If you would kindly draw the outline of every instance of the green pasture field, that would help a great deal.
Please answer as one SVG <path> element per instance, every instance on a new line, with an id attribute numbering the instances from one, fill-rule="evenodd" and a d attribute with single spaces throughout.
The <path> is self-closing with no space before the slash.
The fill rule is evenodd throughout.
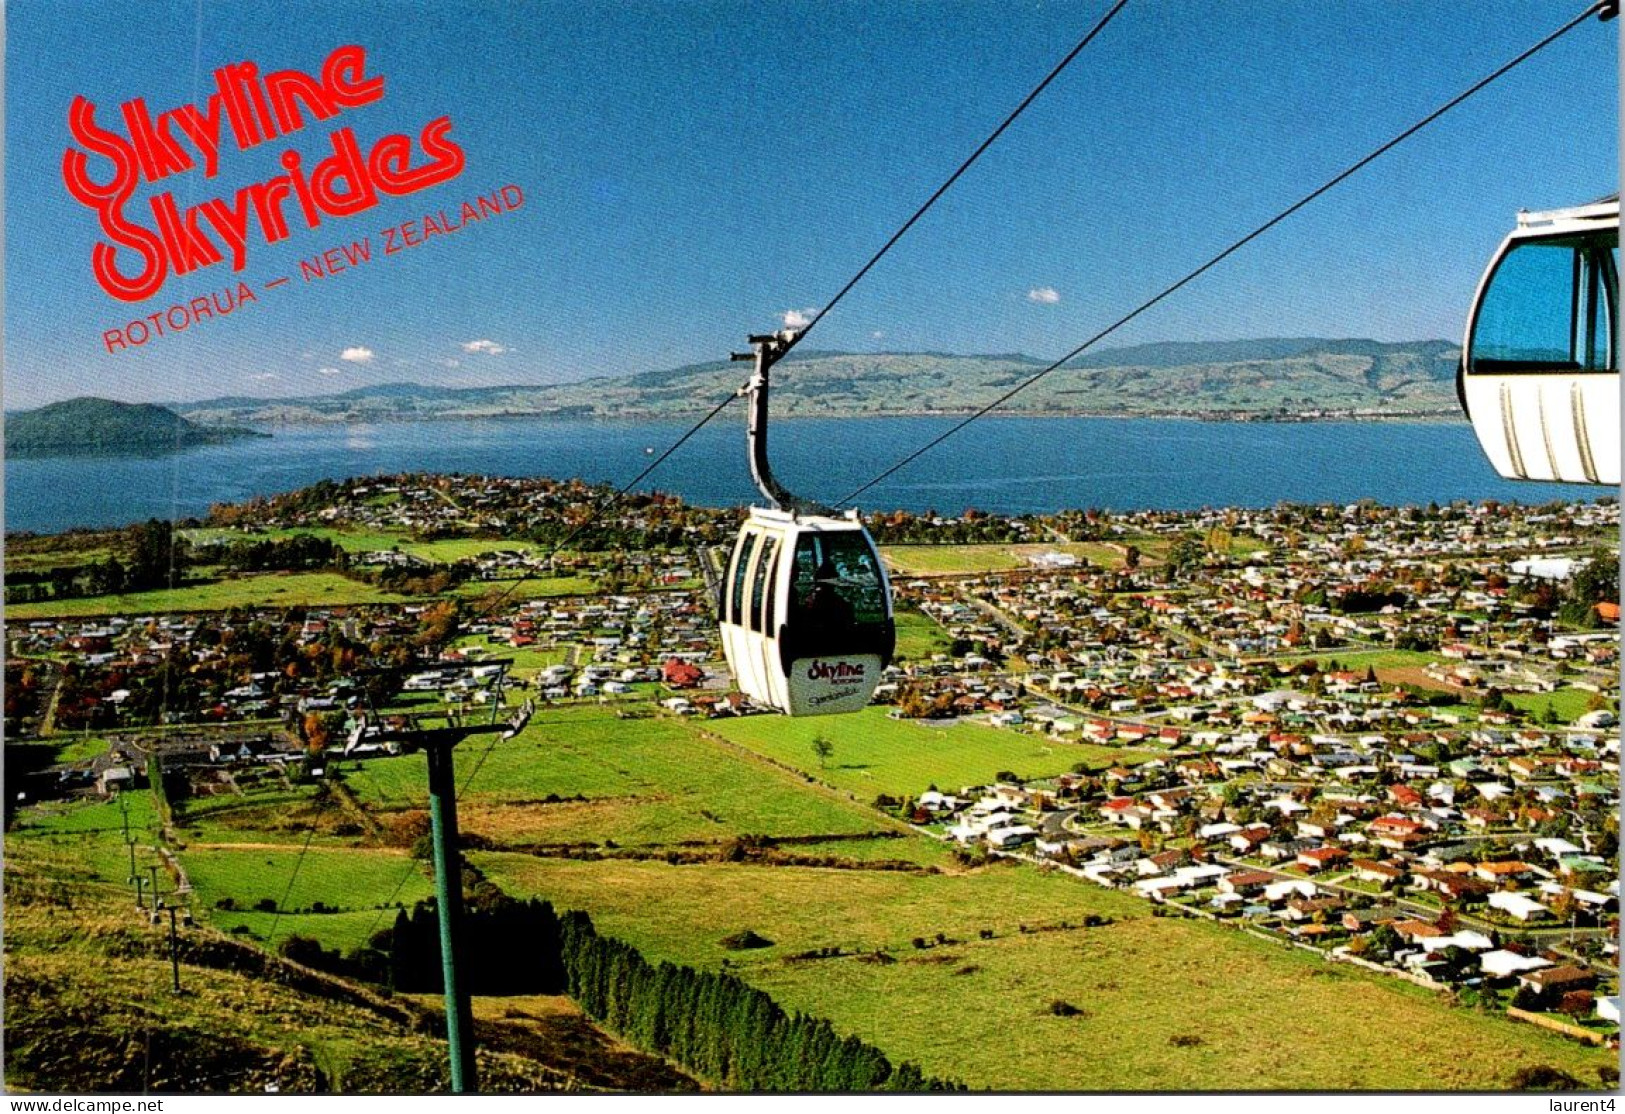
<path id="1" fill-rule="evenodd" d="M 1013 553 L 1011 546 L 1001 543 L 967 545 L 889 545 L 881 547 L 882 554 L 895 575 L 964 574 L 1012 570 L 1021 567 L 1022 563 Z"/>
<path id="2" fill-rule="evenodd" d="M 109 744 L 105 738 L 95 735 L 61 733 L 39 741 L 43 744 L 55 746 L 55 763 L 76 763 L 101 756 L 108 751 Z"/>
<path id="3" fill-rule="evenodd" d="M 1115 536 L 1113 540 L 1115 544 L 1126 546 L 1132 545 L 1139 551 L 1144 562 L 1152 564 L 1162 563 L 1166 560 L 1177 539 L 1168 535 L 1148 533 L 1147 534 Z M 1121 557 L 1117 557 L 1117 564 L 1122 564 Z"/>
<path id="4" fill-rule="evenodd" d="M 1124 559 L 1121 552 L 1103 543 L 1092 542 L 1072 543 L 982 543 L 963 545 L 906 544 L 882 546 L 882 553 L 897 576 L 963 574 L 1032 569 L 1030 558 L 1046 553 L 1057 552 L 1075 555 L 1091 566 L 1111 569 L 1123 567 Z M 1149 557 L 1159 544 L 1165 554 L 1167 546 L 1159 537 L 1132 541 Z"/>
<path id="5" fill-rule="evenodd" d="M 1593 1085 L 1613 1056 L 1500 1018 L 1450 1008 L 1429 992 L 1378 974 L 1353 971 L 1214 925 L 1166 918 L 1074 932 L 968 942 L 951 962 L 901 962 L 886 967 L 842 959 L 839 975 L 816 964 L 791 965 L 746 976 L 787 1006 L 830 1017 L 898 1058 L 915 1059 L 928 1073 L 953 1074 L 996 1090 L 1456 1090 L 1505 1088 L 1518 1069 L 1550 1063 Z M 1055 1017 L 1047 1007 L 1058 999 L 1085 1011 L 1077 1017 Z M 935 1004 L 970 999 L 979 1009 L 942 1011 Z"/>
<path id="6" fill-rule="evenodd" d="M 426 542 L 404 541 L 400 543 L 401 551 L 436 563 L 450 563 L 499 551 L 533 553 L 541 549 L 533 542 L 524 540 L 493 538 L 450 538 Z"/>
<path id="7" fill-rule="evenodd" d="M 813 1014 L 933 1073 L 992 1090 L 1445 1090 L 1505 1087 L 1518 1068 L 1549 1063 L 1591 1084 L 1613 1056 L 1501 1018 L 1448 1007 L 1436 995 L 1382 976 L 1351 970 L 1206 922 L 1151 917 L 1144 902 L 1063 876 L 1007 864 L 950 876 L 722 865 L 674 866 L 651 863 L 584 863 L 476 853 L 473 860 L 506 890 L 589 911 L 602 932 L 631 942 L 650 957 L 715 969 L 723 963 L 788 1008 Z M 766 950 L 729 953 L 717 941 L 747 927 L 775 943 Z M 792 960 L 795 953 L 830 946 L 849 953 L 837 958 Z M 1108 927 L 1077 928 L 1089 912 L 1115 919 Z M 1084 1011 L 1069 1018 L 1051 1014 L 1057 999 Z M 955 943 L 915 948 L 914 937 L 933 943 L 938 931 Z M 875 949 L 885 949 L 896 963 L 866 962 Z"/>
<path id="8" fill-rule="evenodd" d="M 416 901 L 432 896 L 434 887 L 428 868 L 400 850 L 313 846 L 308 847 L 190 848 L 179 855 L 194 887 L 194 909 L 223 931 L 244 925 L 263 942 L 274 929 L 278 941 L 296 933 L 316 937 L 326 946 L 348 950 L 364 942 L 370 926 L 391 927 L 395 914 L 383 908 L 399 902 L 410 908 Z M 266 897 L 276 902 L 282 914 L 254 911 L 255 904 Z M 338 913 L 303 913 L 319 901 Z M 236 911 L 220 910 L 216 904 L 227 897 L 235 901 Z"/>
<path id="9" fill-rule="evenodd" d="M 454 538 L 425 541 L 414 540 L 409 533 L 351 528 L 321 527 L 270 528 L 254 535 L 227 529 L 201 529 L 184 532 L 193 543 L 280 540 L 299 535 L 307 535 L 331 541 L 350 553 L 360 553 L 395 550 L 436 563 L 449 563 L 495 551 L 538 552 L 543 548 L 528 540 L 491 538 Z"/>
<path id="10" fill-rule="evenodd" d="M 651 956 L 713 969 L 726 960 L 745 971 L 776 968 L 784 956 L 812 948 L 839 947 L 849 952 L 888 949 L 901 956 L 915 937 L 973 940 L 986 928 L 1000 938 L 1020 935 L 1020 929 L 1079 922 L 1089 913 L 1148 923 L 1148 905 L 1134 897 L 1012 862 L 936 873 L 724 864 L 673 865 L 647 861 L 573 861 L 493 852 L 471 854 L 471 860 L 494 882 L 515 896 L 544 896 L 558 907 L 588 910 L 601 931 L 636 944 Z M 720 946 L 720 938 L 747 928 L 775 942 L 775 948 L 737 953 Z"/>
<path id="11" fill-rule="evenodd" d="M 303 785 L 292 788 L 257 788 L 245 794 L 229 793 L 185 799 L 176 811 L 176 826 L 181 838 L 191 843 L 229 844 L 234 843 L 302 844 L 316 817 L 309 807 L 315 795 L 315 785 Z M 317 837 L 317 846 L 331 838 Z"/>
<path id="12" fill-rule="evenodd" d="M 116 819 L 112 829 L 84 822 L 83 827 L 75 827 L 80 821 L 63 818 L 62 822 L 6 832 L 6 852 L 9 859 L 14 853 L 33 859 L 54 860 L 71 865 L 71 873 L 83 885 L 104 893 L 119 892 L 128 894 L 132 907 L 136 891 L 130 880 L 131 853 Z M 149 825 L 138 828 L 131 822 L 136 877 L 151 879 L 150 867 L 157 866 L 161 894 L 172 893 L 175 887 L 153 845 L 159 834 L 155 817 Z"/>
<path id="13" fill-rule="evenodd" d="M 333 542 L 349 552 L 387 551 L 398 546 L 404 548 L 413 543 L 407 533 L 328 527 L 287 527 L 248 532 L 224 528 L 204 528 L 182 532 L 189 542 L 200 545 L 216 543 L 232 544 L 238 542 L 279 541 L 301 535 L 306 535 Z"/>
<path id="14" fill-rule="evenodd" d="M 17 835 L 61 835 L 73 833 L 106 835 L 122 848 L 125 824 L 136 840 L 149 840 L 159 824 L 150 793 L 135 790 L 118 798 L 83 801 L 49 801 L 19 811 L 10 833 Z"/>
<path id="15" fill-rule="evenodd" d="M 944 629 L 934 620 L 920 612 L 907 609 L 898 609 L 894 617 L 896 632 L 896 656 L 900 659 L 914 661 L 929 661 L 934 654 L 949 652 L 952 642 Z"/>
<path id="16" fill-rule="evenodd" d="M 1120 551 L 1104 543 L 1096 542 L 1079 542 L 1050 547 L 1033 547 L 1035 552 L 1042 552 L 1051 549 L 1073 554 L 1088 561 L 1090 565 L 1108 569 L 1118 569 L 1124 566 L 1124 557 Z M 1144 544 L 1140 542 L 1140 548 L 1144 551 Z"/>
<path id="17" fill-rule="evenodd" d="M 221 611 L 237 607 L 287 607 L 409 603 L 422 598 L 399 595 L 335 573 L 324 572 L 256 573 L 170 589 L 7 605 L 8 616 L 16 621 L 44 618 Z M 456 595 L 475 601 L 507 592 L 508 601 L 591 594 L 596 582 L 585 576 L 565 576 L 553 578 L 531 578 L 515 585 L 515 581 L 470 581 L 453 589 Z"/>
<path id="18" fill-rule="evenodd" d="M 31 552 L 14 550 L 12 542 L 8 541 L 6 547 L 6 567 L 14 572 L 36 572 L 64 566 L 79 566 L 104 561 L 113 554 L 113 550 L 105 546 L 94 546 L 83 549 L 42 550 Z"/>
<path id="19" fill-rule="evenodd" d="M 1561 724 L 1569 724 L 1585 713 L 1596 694 L 1585 690 L 1570 688 L 1563 688 L 1551 693 L 1534 694 L 1522 693 L 1510 693 L 1505 696 L 1508 703 L 1539 720 L 1543 719 L 1546 709 L 1550 706 Z"/>
<path id="20" fill-rule="evenodd" d="M 699 736 L 682 723 L 664 718 L 618 719 L 611 710 L 594 704 L 541 709 L 517 738 L 504 742 L 474 735 L 457 751 L 461 827 L 502 844 L 527 843 L 614 844 L 632 847 L 694 841 L 719 844 L 744 834 L 797 835 L 844 835 L 884 830 L 889 824 L 870 809 L 806 785 L 806 780 Z M 345 783 L 370 810 L 426 809 L 428 772 L 422 756 L 404 755 L 345 764 Z"/>
<path id="21" fill-rule="evenodd" d="M 432 883 L 422 866 L 411 866 L 412 877 L 406 878 L 410 862 L 403 851 L 362 848 L 321 835 L 303 853 L 308 823 L 296 830 L 276 827 L 284 817 L 300 824 L 299 802 L 311 795 L 308 789 L 300 793 L 274 792 L 191 801 L 179 829 L 189 837 L 230 842 L 231 847 L 194 843 L 176 849 L 194 889 L 190 904 L 195 914 L 225 931 L 242 924 L 264 940 L 275 919 L 278 939 L 297 931 L 346 950 L 364 941 L 382 903 L 400 901 L 408 905 L 433 893 Z M 7 837 L 7 854 L 22 848 L 33 860 L 70 862 L 76 877 L 102 891 L 135 893 L 129 882 L 130 852 L 124 837 L 125 808 L 135 848 L 136 873 L 145 880 L 156 865 L 161 895 L 174 894 L 175 883 L 152 846 L 159 824 L 150 792 L 133 792 L 111 800 L 49 802 L 22 810 Z M 284 911 L 281 917 L 252 911 L 253 904 L 265 896 L 276 900 Z M 292 914 L 319 901 L 346 913 Z M 226 826 L 223 815 L 233 809 L 243 813 L 244 826 Z M 237 902 L 238 913 L 215 909 L 215 902 L 228 897 Z M 393 923 L 393 914 L 384 914 L 383 928 Z M 255 818 L 268 821 L 263 828 L 252 826 Z"/>
<path id="22" fill-rule="evenodd" d="M 8 616 L 16 621 L 46 617 L 219 611 L 239 607 L 272 607 L 321 606 L 404 602 L 403 598 L 333 572 L 259 574 L 170 589 L 40 602 L 7 606 Z"/>
<path id="23" fill-rule="evenodd" d="M 483 634 L 464 637 L 453 644 L 457 647 L 466 651 L 471 649 L 485 652 L 470 656 L 469 660 L 477 663 L 493 659 L 512 659 L 513 663 L 510 667 L 510 676 L 528 678 L 549 666 L 565 663 L 569 652 L 567 646 L 545 647 L 512 647 L 500 642 L 491 642 Z"/>
<path id="24" fill-rule="evenodd" d="M 951 844 L 909 831 L 898 838 L 885 838 L 826 840 L 807 842 L 785 842 L 777 845 L 777 851 L 785 855 L 820 857 L 829 856 L 844 863 L 861 864 L 902 861 L 924 868 L 958 870 Z"/>
<path id="25" fill-rule="evenodd" d="M 1334 660 L 1341 669 L 1353 671 L 1417 668 L 1450 660 L 1436 653 L 1422 651 L 1385 649 L 1373 650 L 1342 646 L 1320 650 L 1270 656 L 1269 660 L 1285 664 L 1313 660 L 1326 669 Z"/>
<path id="26" fill-rule="evenodd" d="M 1070 771 L 1077 763 L 1133 762 L 1150 756 L 1145 751 L 1067 742 L 971 722 L 929 723 L 891 719 L 885 707 L 873 706 L 851 716 L 798 718 L 762 716 L 710 721 L 706 729 L 868 801 L 881 794 L 914 797 L 934 784 L 945 793 L 993 781 L 998 772 L 1009 771 L 1034 780 Z M 822 735 L 834 748 L 826 764 L 820 764 L 811 742 Z"/>
<path id="27" fill-rule="evenodd" d="M 502 596 L 505 604 L 534 599 L 595 595 L 598 583 L 590 577 L 578 575 L 565 575 L 556 577 L 538 576 L 491 581 L 476 580 L 464 582 L 453 589 L 453 593 L 468 600 L 475 601 Z"/>

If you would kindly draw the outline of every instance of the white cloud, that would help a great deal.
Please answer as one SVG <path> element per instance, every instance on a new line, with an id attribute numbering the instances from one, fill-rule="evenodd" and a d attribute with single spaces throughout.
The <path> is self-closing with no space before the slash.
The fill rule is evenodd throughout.
<path id="1" fill-rule="evenodd" d="M 463 351 L 467 353 L 482 353 L 490 355 L 500 355 L 512 350 L 494 341 L 487 339 L 478 339 L 461 344 Z"/>
<path id="2" fill-rule="evenodd" d="M 461 367 L 461 361 L 454 358 L 443 358 L 436 361 L 440 365 L 449 369 L 455 369 Z"/>
<path id="3" fill-rule="evenodd" d="M 1028 300 L 1042 305 L 1054 305 L 1061 301 L 1061 294 L 1052 287 L 1040 287 L 1029 290 L 1027 294 Z"/>
<path id="4" fill-rule="evenodd" d="M 318 369 L 318 373 L 325 376 L 337 375 L 341 374 L 341 369 L 334 367 L 322 367 Z"/>
<path id="5" fill-rule="evenodd" d="M 356 363 L 368 363 L 374 359 L 375 353 L 371 349 L 361 346 L 355 346 L 344 349 L 340 355 L 340 360 Z"/>
<path id="6" fill-rule="evenodd" d="M 801 329 L 809 326 L 819 311 L 815 307 L 802 310 L 793 309 L 785 311 L 782 316 L 784 327 L 792 329 Z"/>
<path id="7" fill-rule="evenodd" d="M 874 330 L 871 335 L 872 339 L 879 340 L 884 338 L 886 334 L 883 330 Z"/>
<path id="8" fill-rule="evenodd" d="M 249 375 L 248 378 L 253 381 L 260 382 L 280 380 L 281 376 L 275 373 L 258 373 Z"/>

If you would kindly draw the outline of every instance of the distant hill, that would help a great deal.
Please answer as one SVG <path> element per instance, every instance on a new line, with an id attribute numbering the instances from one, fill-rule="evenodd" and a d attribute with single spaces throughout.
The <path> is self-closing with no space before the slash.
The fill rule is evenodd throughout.
<path id="1" fill-rule="evenodd" d="M 1273 338 L 1255 340 L 1151 344 L 1088 354 L 1049 375 L 1002 408 L 1008 413 L 1223 417 L 1411 416 L 1455 414 L 1454 376 L 1458 347 L 1446 341 L 1391 343 L 1355 339 Z M 601 376 L 564 384 L 452 388 L 393 382 L 332 395 L 270 400 L 222 399 L 174 405 L 188 417 L 213 423 L 322 422 L 518 416 L 657 418 L 700 413 L 742 384 L 749 373 L 745 365 L 721 360 L 619 376 Z M 832 416 L 971 412 L 1029 378 L 1050 362 L 1029 356 L 890 352 L 865 354 L 798 349 L 774 371 L 774 414 Z"/>
<path id="2" fill-rule="evenodd" d="M 6 451 L 15 455 L 93 455 L 164 452 L 251 436 L 267 436 L 252 430 L 201 425 L 156 404 L 128 404 L 100 398 L 83 397 L 6 415 L 4 434 Z"/>

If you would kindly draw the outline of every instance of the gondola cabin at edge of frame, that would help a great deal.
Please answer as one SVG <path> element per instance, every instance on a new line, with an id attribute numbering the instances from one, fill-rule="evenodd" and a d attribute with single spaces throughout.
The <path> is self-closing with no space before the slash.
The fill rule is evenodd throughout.
<path id="1" fill-rule="evenodd" d="M 1460 401 L 1493 468 L 1507 479 L 1618 485 L 1620 481 L 1620 402 L 1618 368 L 1618 264 L 1619 199 L 1617 195 L 1588 205 L 1541 212 L 1523 212 L 1487 268 L 1468 316 L 1458 383 Z"/>
<path id="2" fill-rule="evenodd" d="M 795 716 L 857 712 L 866 706 L 894 652 L 895 630 L 886 571 L 872 540 L 856 515 L 837 517 L 752 508 L 739 534 L 721 586 L 719 605 L 724 651 L 738 688 L 754 701 Z"/>

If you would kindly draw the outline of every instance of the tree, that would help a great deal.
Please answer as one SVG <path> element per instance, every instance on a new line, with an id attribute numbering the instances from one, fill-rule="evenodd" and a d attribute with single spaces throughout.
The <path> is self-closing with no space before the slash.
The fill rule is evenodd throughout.
<path id="1" fill-rule="evenodd" d="M 818 735 L 813 738 L 810 745 L 814 753 L 818 757 L 821 767 L 826 766 L 828 759 L 832 756 L 834 749 L 832 744 L 824 735 Z"/>
<path id="2" fill-rule="evenodd" d="M 1521 984 L 1512 999 L 1511 1006 L 1516 1009 L 1528 1011 L 1535 1011 L 1540 1009 L 1542 1004 L 1541 994 L 1528 984 Z"/>
<path id="3" fill-rule="evenodd" d="M 301 733 L 304 739 L 308 753 L 314 756 L 324 752 L 331 738 L 331 730 L 329 718 L 316 711 L 306 712 L 301 724 Z"/>
<path id="4" fill-rule="evenodd" d="M 1382 924 L 1370 933 L 1371 951 L 1383 960 L 1389 957 L 1401 946 L 1402 941 L 1397 932 L 1390 925 Z"/>
<path id="5" fill-rule="evenodd" d="M 178 536 L 172 523 L 154 518 L 129 528 L 124 533 L 127 560 L 126 581 L 127 587 L 134 590 L 174 586 L 180 582 L 187 562 L 187 548 L 184 539 Z"/>
<path id="6" fill-rule="evenodd" d="M 1183 536 L 1174 542 L 1165 561 L 1173 569 L 1181 571 L 1200 566 L 1207 553 L 1201 542 L 1190 536 Z"/>
<path id="7" fill-rule="evenodd" d="M 1608 554 L 1597 554 L 1574 573 L 1559 612 L 1560 619 L 1571 625 L 1585 627 L 1603 625 L 1595 610 L 1595 605 L 1604 602 L 1617 602 L 1619 598 L 1619 570 L 1617 558 Z"/>

